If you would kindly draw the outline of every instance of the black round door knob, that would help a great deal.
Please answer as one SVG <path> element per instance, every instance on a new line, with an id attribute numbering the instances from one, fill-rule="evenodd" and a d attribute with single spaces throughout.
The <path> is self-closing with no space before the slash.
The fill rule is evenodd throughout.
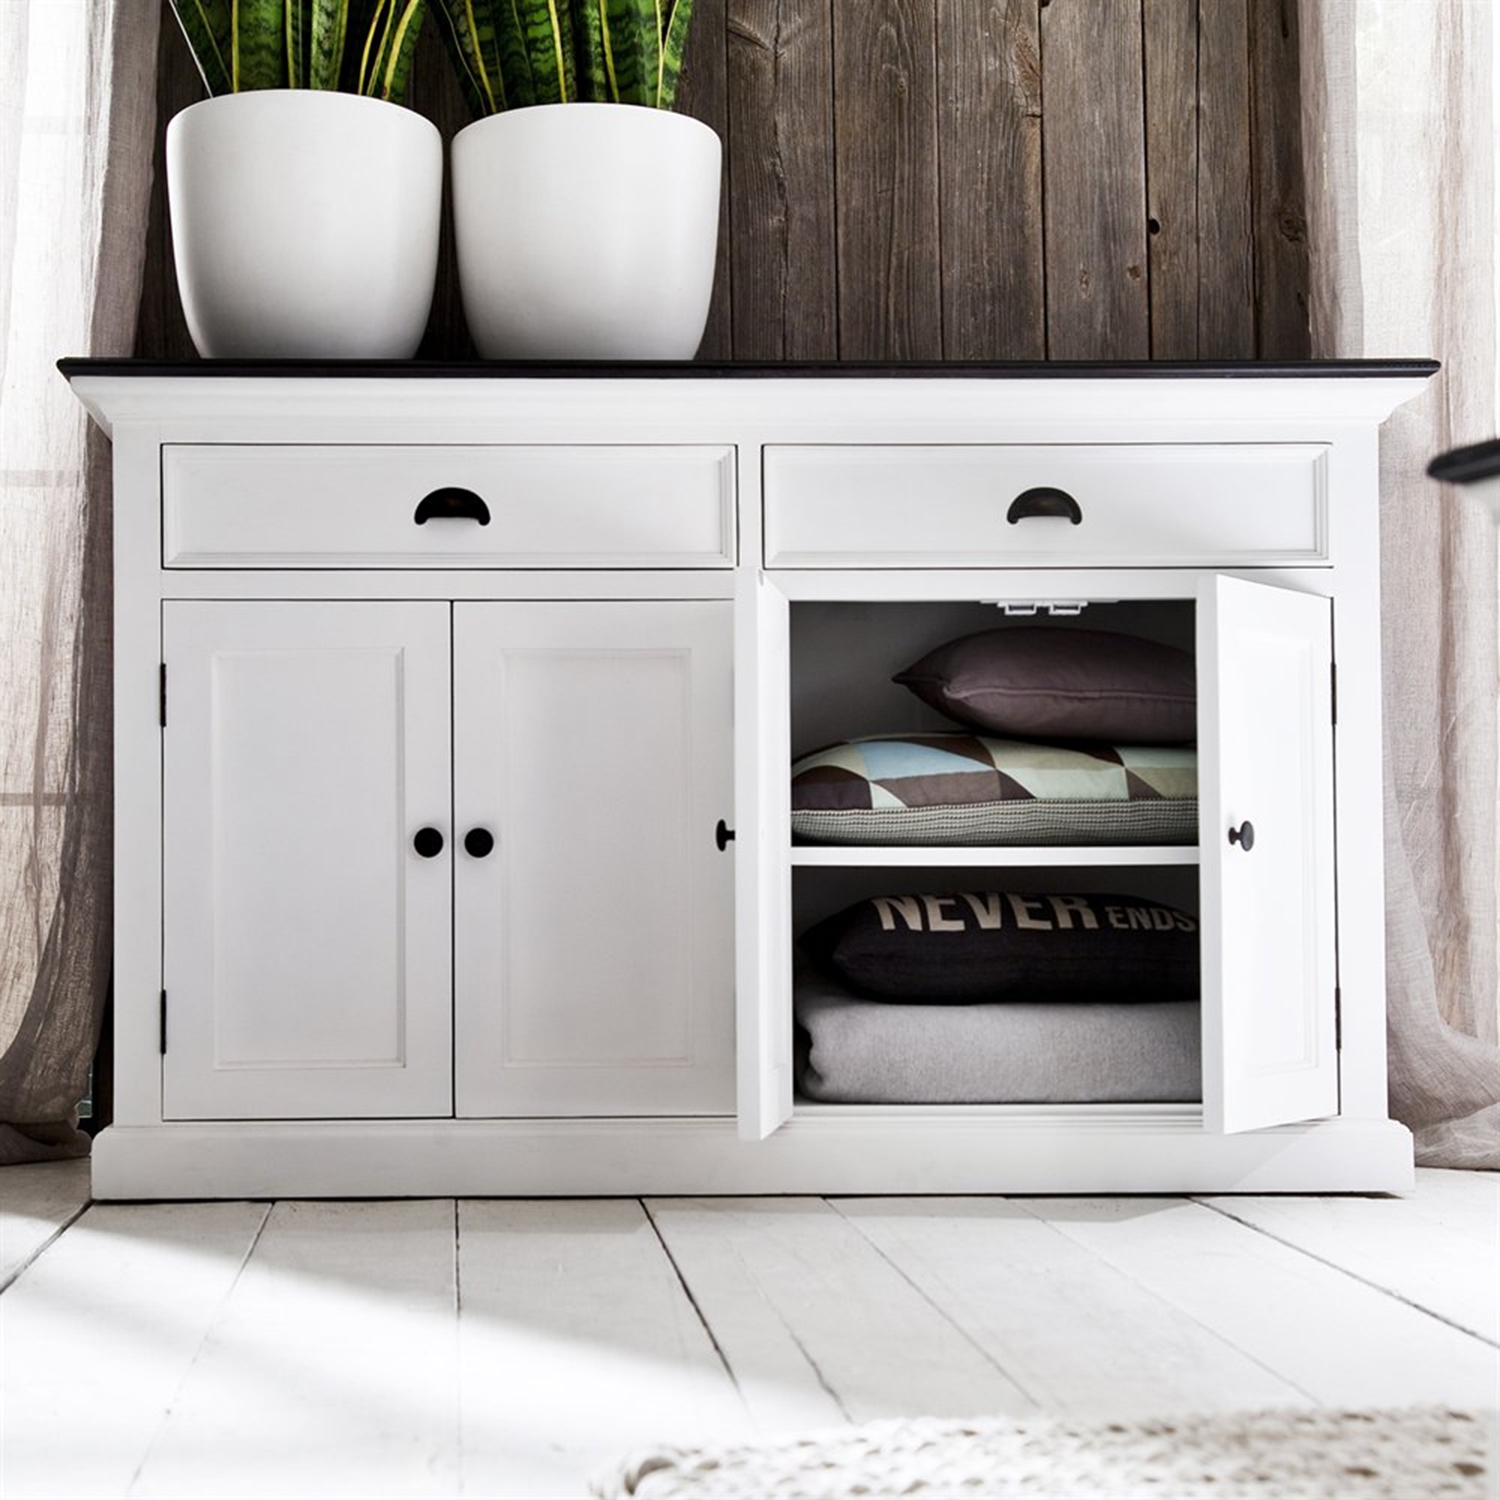
<path id="1" fill-rule="evenodd" d="M 425 859 L 434 858 L 442 852 L 445 842 L 442 833 L 437 829 L 429 826 L 419 829 L 413 839 L 413 846 L 417 854 Z"/>
<path id="2" fill-rule="evenodd" d="M 1249 820 L 1245 820 L 1239 828 L 1230 828 L 1228 832 L 1228 839 L 1231 844 L 1238 844 L 1246 853 L 1253 849 L 1255 838 L 1255 831 L 1253 825 Z"/>
<path id="3" fill-rule="evenodd" d="M 719 819 L 715 831 L 715 840 L 718 850 L 722 852 L 727 848 L 728 843 L 735 839 L 735 830 L 729 828 L 724 819 Z"/>
<path id="4" fill-rule="evenodd" d="M 476 859 L 484 858 L 492 852 L 496 841 L 489 830 L 482 827 L 471 828 L 465 835 L 463 842 L 466 853 Z"/>

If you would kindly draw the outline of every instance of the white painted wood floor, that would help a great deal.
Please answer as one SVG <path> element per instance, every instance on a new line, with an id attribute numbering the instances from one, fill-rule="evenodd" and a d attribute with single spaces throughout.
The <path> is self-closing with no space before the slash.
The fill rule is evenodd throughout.
<path id="1" fill-rule="evenodd" d="M 1426 1171 L 1409 1199 L 1332 1198 L 483 1200 L 87 1205 L 87 1166 L 81 1164 L 0 1171 L 0 1394 L 3 1398 L 4 1496 L 579 1496 L 600 1465 L 652 1443 L 770 1434 L 915 1413 L 1142 1415 L 1275 1405 L 1500 1404 L 1500 1176 Z"/>

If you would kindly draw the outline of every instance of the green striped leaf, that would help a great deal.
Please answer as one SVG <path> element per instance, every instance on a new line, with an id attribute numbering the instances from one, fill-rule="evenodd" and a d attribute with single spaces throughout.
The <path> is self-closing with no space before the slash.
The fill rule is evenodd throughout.
<path id="1" fill-rule="evenodd" d="M 576 7 L 575 30 L 576 65 L 575 74 L 577 98 L 584 102 L 607 102 L 612 98 L 604 53 L 602 12 L 605 0 L 580 0 Z"/>
<path id="2" fill-rule="evenodd" d="M 662 61 L 656 106 L 668 110 L 674 109 L 694 0 L 673 0 L 662 46 Z"/>
<path id="3" fill-rule="evenodd" d="M 605 0 L 602 9 L 606 68 L 610 84 L 610 96 L 615 102 L 655 106 L 659 89 L 661 40 L 657 25 L 654 0 Z"/>
<path id="4" fill-rule="evenodd" d="M 395 38 L 385 69 L 381 97 L 396 103 L 406 103 L 410 80 L 413 59 L 426 14 L 426 0 L 408 0 L 397 26 Z"/>
<path id="5" fill-rule="evenodd" d="M 231 51 L 232 18 L 230 0 L 171 0 L 171 7 L 211 97 L 232 92 Z"/>
<path id="6" fill-rule="evenodd" d="M 280 87 L 285 85 L 285 20 L 282 0 L 231 0 L 233 33 L 232 52 L 233 88 L 238 92 Z"/>
<path id="7" fill-rule="evenodd" d="M 372 11 L 358 10 L 353 17 L 352 47 L 347 40 L 348 53 L 342 70 L 341 87 L 348 92 L 367 94 L 373 92 L 375 79 L 379 73 L 384 55 L 389 47 L 398 0 L 377 0 Z"/>
<path id="8" fill-rule="evenodd" d="M 292 88 L 305 87 L 306 72 L 304 48 L 304 12 L 300 0 L 284 0 L 283 11 L 287 85 Z"/>
<path id="9" fill-rule="evenodd" d="M 567 0 L 529 0 L 521 13 L 532 86 L 532 103 L 565 103 L 575 100 L 573 27 Z"/>
<path id="10" fill-rule="evenodd" d="M 536 102 L 522 6 L 527 0 L 473 0 L 474 4 L 487 3 L 494 31 L 498 75 L 503 82 L 507 108 L 525 107 Z"/>
<path id="11" fill-rule="evenodd" d="M 307 0 L 310 9 L 309 42 L 309 57 L 305 86 L 314 89 L 336 89 L 339 85 L 346 39 L 348 12 L 345 0 Z"/>
<path id="12" fill-rule="evenodd" d="M 441 36 L 474 113 L 481 118 L 508 107 L 499 68 L 493 25 L 486 11 L 477 12 L 476 0 L 435 0 Z"/>

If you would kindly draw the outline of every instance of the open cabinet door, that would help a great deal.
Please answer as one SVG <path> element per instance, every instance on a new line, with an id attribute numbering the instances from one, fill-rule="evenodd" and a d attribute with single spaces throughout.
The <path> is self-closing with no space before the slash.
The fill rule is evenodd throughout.
<path id="1" fill-rule="evenodd" d="M 793 1093 L 791 960 L 789 606 L 785 595 L 756 571 L 741 574 L 736 600 L 736 863 L 737 1109 L 740 1137 L 747 1140 L 765 1139 L 791 1116 Z"/>
<path id="2" fill-rule="evenodd" d="M 1333 1115 L 1338 1109 L 1331 661 L 1331 602 L 1326 598 L 1214 574 L 1200 588 L 1198 617 L 1203 1069 L 1205 1127 L 1233 1132 Z"/>

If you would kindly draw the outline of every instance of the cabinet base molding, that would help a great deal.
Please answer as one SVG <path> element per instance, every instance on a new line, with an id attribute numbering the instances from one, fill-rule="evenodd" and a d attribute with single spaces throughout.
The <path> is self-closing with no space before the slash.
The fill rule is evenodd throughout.
<path id="1" fill-rule="evenodd" d="M 1139 1113 L 1110 1109 L 1019 1114 L 986 1110 L 950 1117 L 920 1112 L 906 1119 L 853 1106 L 843 1119 L 819 1112 L 797 1117 L 766 1141 L 743 1142 L 730 1118 L 485 1121 L 192 1123 L 109 1127 L 93 1143 L 93 1198 L 101 1200 L 309 1197 L 742 1195 L 761 1194 L 1147 1194 L 1409 1191 L 1414 1183 L 1411 1135 L 1403 1125 L 1386 1120 L 1341 1119 L 1230 1136 L 1207 1133 L 1195 1112 L 1162 1109 Z"/>

